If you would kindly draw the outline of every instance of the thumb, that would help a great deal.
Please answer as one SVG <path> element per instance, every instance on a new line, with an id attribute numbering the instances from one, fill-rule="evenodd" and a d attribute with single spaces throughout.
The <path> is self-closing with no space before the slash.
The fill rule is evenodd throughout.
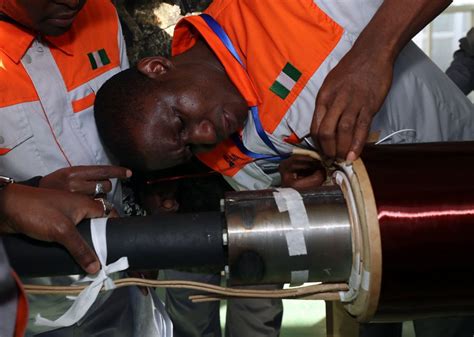
<path id="1" fill-rule="evenodd" d="M 91 247 L 87 243 L 75 227 L 71 221 L 68 225 L 72 229 L 67 232 L 69 233 L 56 241 L 63 245 L 67 249 L 74 259 L 87 273 L 92 274 L 96 273 L 100 268 L 100 264 L 98 259 L 95 253 Z"/>

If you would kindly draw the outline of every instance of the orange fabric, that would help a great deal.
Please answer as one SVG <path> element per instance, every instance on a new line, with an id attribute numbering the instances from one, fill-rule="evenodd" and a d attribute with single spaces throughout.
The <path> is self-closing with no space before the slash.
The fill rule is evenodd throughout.
<path id="1" fill-rule="evenodd" d="M 7 106 L 25 102 L 35 101 L 39 99 L 35 89 L 27 73 L 21 64 L 17 64 L 14 60 L 5 55 L 14 55 L 14 59 L 18 56 L 14 54 L 7 54 L 0 52 L 0 108 Z M 2 34 L 8 31 L 13 31 L 13 29 L 4 30 L 0 21 L 0 43 L 5 40 Z M 18 57 L 20 60 L 23 54 Z M 15 44 L 10 42 L 10 46 Z M 21 41 L 21 36 L 19 36 L 19 40 Z M 10 89 L 11 86 L 14 90 Z M 10 27 L 14 27 L 11 24 Z"/>
<path id="2" fill-rule="evenodd" d="M 223 64 L 228 75 L 243 95 L 249 106 L 254 106 L 260 104 L 261 100 L 257 93 L 256 89 L 248 74 L 236 59 L 231 56 L 229 57 L 229 52 L 219 39 L 208 26 L 204 20 L 198 16 L 192 16 L 182 19 L 175 30 L 175 37 L 172 44 L 173 55 L 179 54 L 185 51 L 194 45 L 196 38 L 200 35 L 194 34 L 186 34 L 187 31 L 196 27 L 201 35 L 212 48 L 220 60 L 226 60 Z"/>
<path id="3" fill-rule="evenodd" d="M 67 89 L 71 90 L 119 65 L 120 61 L 119 49 L 117 47 L 117 39 L 110 39 L 110 35 L 118 37 L 118 22 L 116 12 L 110 0 L 89 0 L 79 13 L 70 30 L 64 34 L 56 37 L 50 36 L 44 38 L 51 47 L 50 51 L 57 64 L 65 83 Z M 4 21 L 0 21 L 0 93 L 0 108 L 20 103 L 40 100 L 27 73 L 20 62 L 22 58 L 30 46 L 35 37 L 31 31 Z M 105 49 L 110 61 L 108 65 L 92 70 L 87 54 L 101 49 Z M 10 85 L 16 90 L 8 90 Z"/>
<path id="4" fill-rule="evenodd" d="M 312 0 L 272 1 L 250 0 L 245 1 L 225 0 L 215 0 L 205 12 L 210 15 L 221 25 L 230 38 L 246 66 L 246 72 L 225 48 L 215 34 L 200 17 L 188 17 L 181 20 L 176 27 L 172 47 L 174 55 L 181 53 L 192 47 L 199 36 L 203 37 L 224 66 L 230 78 L 250 105 L 258 103 L 260 119 L 265 130 L 269 133 L 273 133 L 292 104 L 315 72 L 335 47 L 342 36 L 343 29 L 316 6 Z M 230 167 L 241 166 L 249 159 L 242 154 L 232 142 L 226 141 L 218 145 L 212 152 L 200 155 L 200 159 L 212 168 L 228 176 L 234 175 L 238 170 Z M 302 73 L 287 98 L 282 99 L 269 90 L 288 61 Z M 228 160 L 229 157 L 234 157 L 237 153 L 246 158 L 237 162 Z"/>
<path id="5" fill-rule="evenodd" d="M 4 21 L 0 21 L 0 93 L 0 107 L 38 100 L 37 94 L 27 73 L 19 63 L 21 59 L 31 44 L 34 39 L 34 35 L 28 30 Z M 16 90 L 8 90 L 10 86 L 14 86 Z M 14 39 L 14 44 L 11 40 Z"/>
<path id="6" fill-rule="evenodd" d="M 291 133 L 291 135 L 285 138 L 284 141 L 290 144 L 299 144 L 301 141 L 295 133 Z"/>
<path id="7" fill-rule="evenodd" d="M 0 156 L 4 155 L 11 151 L 11 149 L 9 148 L 0 148 Z"/>
<path id="8" fill-rule="evenodd" d="M 119 51 L 117 47 L 118 22 L 116 13 L 111 0 L 95 0 L 91 1 L 87 1 L 84 7 L 78 15 L 73 25 L 69 31 L 62 35 L 57 37 L 48 37 L 48 41 L 60 50 L 52 48 L 51 52 L 65 81 L 67 89 L 71 90 L 84 83 L 120 65 L 120 58 Z M 99 50 L 104 48 L 111 62 L 108 65 L 92 70 L 87 54 Z M 76 56 L 71 59 L 70 55 Z M 109 38 L 114 35 L 114 39 Z"/>
<path id="9" fill-rule="evenodd" d="M 219 172 L 224 175 L 229 176 L 233 176 L 245 165 L 252 162 L 253 158 L 247 156 L 240 151 L 234 144 L 232 140 L 228 139 L 221 143 L 212 151 L 198 154 L 197 157 L 211 168 L 214 170 Z"/>
<path id="10" fill-rule="evenodd" d="M 28 304 L 27 300 L 26 295 L 21 282 L 17 274 L 12 271 L 13 276 L 16 281 L 18 289 L 18 296 L 17 317 L 15 327 L 15 333 L 14 337 L 23 337 L 25 334 L 28 321 Z"/>
<path id="11" fill-rule="evenodd" d="M 90 107 L 94 104 L 95 99 L 95 95 L 93 92 L 88 95 L 78 100 L 72 102 L 72 107 L 74 112 L 76 113 L 84 110 Z"/>
<path id="12" fill-rule="evenodd" d="M 12 60 L 15 64 L 19 63 L 21 59 L 34 39 L 34 35 L 31 31 L 27 29 L 13 24 L 5 21 L 0 21 L 0 50 Z M 14 39 L 14 44 L 12 40 L 12 39 Z"/>

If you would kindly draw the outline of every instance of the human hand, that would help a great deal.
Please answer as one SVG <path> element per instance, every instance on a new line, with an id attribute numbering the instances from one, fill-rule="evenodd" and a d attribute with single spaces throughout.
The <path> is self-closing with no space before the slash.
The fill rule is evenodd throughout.
<path id="1" fill-rule="evenodd" d="M 18 184 L 12 184 L 0 191 L 0 233 L 21 233 L 36 239 L 51 242 L 56 242 L 64 246 L 81 267 L 88 273 L 94 273 L 99 270 L 100 264 L 94 252 L 82 237 L 75 227 L 82 219 L 89 218 L 103 217 L 104 211 L 101 202 L 80 194 L 63 191 L 31 187 Z"/>
<path id="2" fill-rule="evenodd" d="M 150 214 L 172 212 L 177 212 L 179 208 L 179 204 L 176 199 L 178 183 L 174 181 L 167 182 L 161 182 L 157 184 L 150 185 L 146 185 L 142 186 L 140 193 L 140 197 L 143 205 L 149 215 Z"/>
<path id="3" fill-rule="evenodd" d="M 281 187 L 290 187 L 300 191 L 306 191 L 321 185 L 326 180 L 326 173 L 320 161 L 318 161 L 308 156 L 302 155 L 293 155 L 289 158 L 284 160 L 280 163 L 279 170 L 281 177 Z"/>
<path id="4" fill-rule="evenodd" d="M 80 193 L 93 196 L 96 195 L 96 185 L 101 184 L 103 188 L 103 193 L 107 193 L 111 191 L 112 187 L 111 178 L 125 179 L 131 177 L 132 173 L 129 169 L 117 166 L 102 165 L 100 166 L 74 166 L 60 169 L 42 177 L 39 183 L 39 187 L 44 188 L 54 189 Z"/>
<path id="5" fill-rule="evenodd" d="M 369 55 L 365 52 L 354 48 L 345 55 L 336 67 L 328 74 L 321 87 L 317 96 L 315 109 L 311 126 L 311 136 L 324 155 L 329 158 L 339 158 L 351 162 L 358 158 L 366 142 L 373 117 L 381 107 L 390 88 L 393 75 L 393 62 L 390 58 L 376 55 Z"/>

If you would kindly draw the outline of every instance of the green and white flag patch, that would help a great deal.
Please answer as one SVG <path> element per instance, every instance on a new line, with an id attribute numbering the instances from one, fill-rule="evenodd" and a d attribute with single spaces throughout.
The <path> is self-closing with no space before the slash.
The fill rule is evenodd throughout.
<path id="1" fill-rule="evenodd" d="M 291 64 L 287 63 L 282 70 L 275 81 L 269 89 L 281 98 L 284 99 L 286 98 L 293 88 L 295 84 L 299 79 L 301 77 L 302 73 Z"/>
<path id="2" fill-rule="evenodd" d="M 104 48 L 87 54 L 92 68 L 94 70 L 110 63 L 110 60 Z"/>

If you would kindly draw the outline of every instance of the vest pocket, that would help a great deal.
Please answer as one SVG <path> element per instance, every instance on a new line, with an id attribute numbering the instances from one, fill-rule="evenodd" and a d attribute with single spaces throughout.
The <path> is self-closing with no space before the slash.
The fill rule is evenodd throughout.
<path id="1" fill-rule="evenodd" d="M 33 136 L 33 132 L 24 111 L 18 106 L 11 106 L 0 109 L 0 170 L 1 174 L 11 175 L 16 179 L 26 179 L 31 177 L 28 171 L 32 163 L 38 164 L 36 147 Z"/>
<path id="2" fill-rule="evenodd" d="M 5 155 L 29 139 L 33 137 L 33 134 L 26 118 L 14 105 L 13 107 L 0 108 L 0 119 L 1 123 L 0 130 L 0 156 Z"/>

